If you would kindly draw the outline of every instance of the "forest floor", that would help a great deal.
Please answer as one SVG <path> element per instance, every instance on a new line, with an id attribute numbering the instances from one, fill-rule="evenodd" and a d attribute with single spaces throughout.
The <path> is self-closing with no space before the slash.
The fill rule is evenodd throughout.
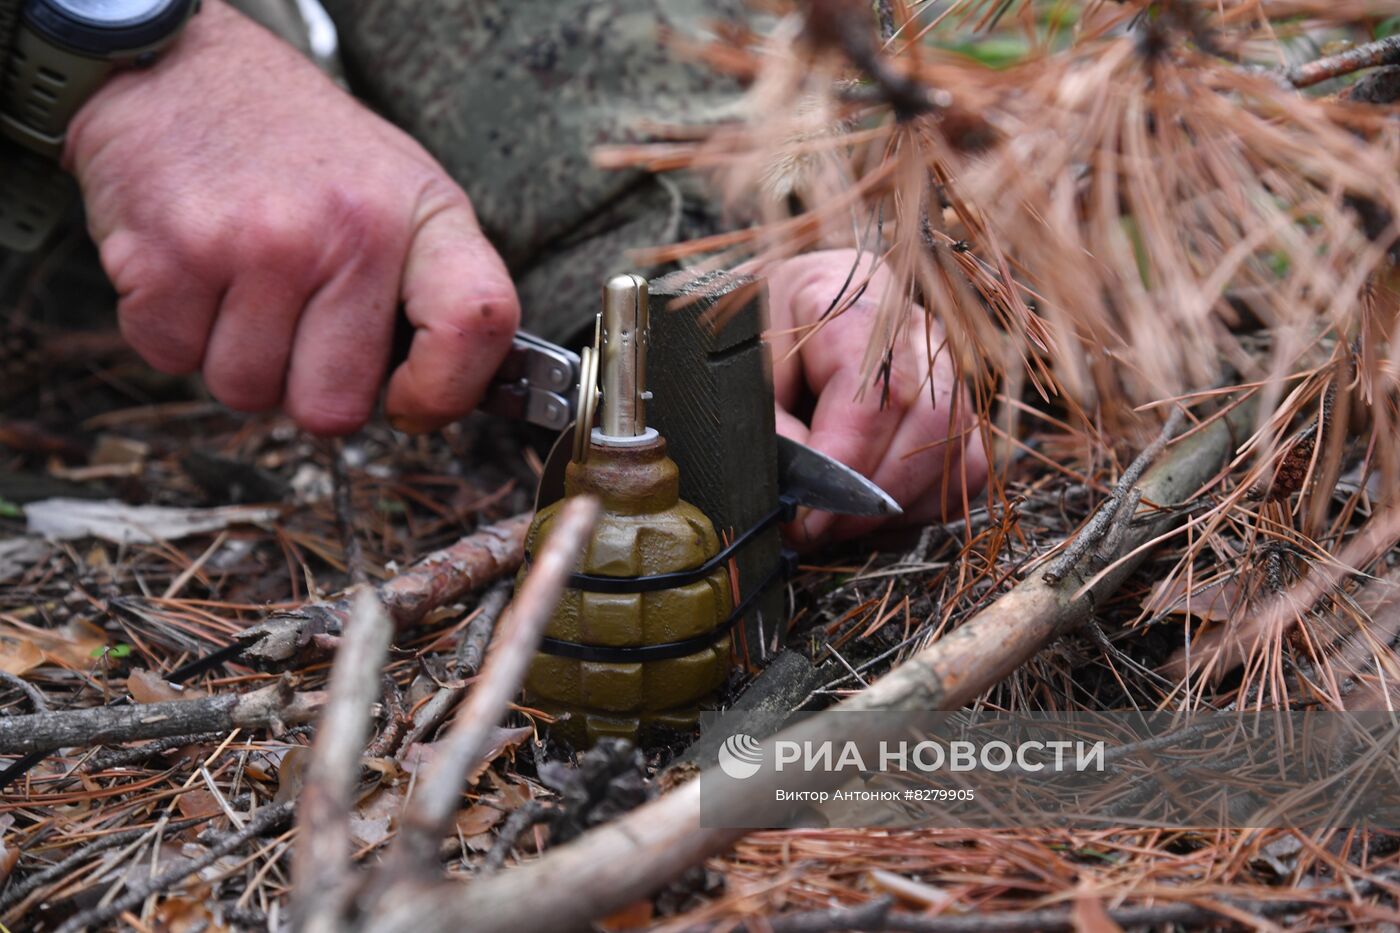
<path id="1" fill-rule="evenodd" d="M 15 323 L 8 332 L 5 414 L 0 420 L 0 673 L 0 716 L 248 692 L 282 678 L 227 662 L 174 687 L 170 673 L 229 644 L 239 630 L 344 589 L 353 559 L 373 583 L 385 580 L 429 552 L 530 508 L 540 453 L 516 428 L 480 415 L 433 437 L 409 438 L 375 426 L 340 444 L 310 439 L 278 416 L 235 416 L 201 395 L 194 382 L 153 376 L 108 333 L 37 334 Z M 859 922 L 832 909 L 897 903 L 905 918 L 949 919 L 957 930 L 1257 927 L 1380 929 L 1398 922 L 1396 836 L 1364 831 L 1053 829 L 801 830 L 755 832 L 657 896 L 607 920 L 604 927 L 834 929 Z M 313 723 L 64 747 L 12 772 L 0 796 L 0 918 L 11 931 L 95 928 L 184 931 L 278 928 L 286 919 L 295 831 L 287 818 L 255 826 L 257 815 L 300 794 Z M 1081 526 L 1143 444 L 1075 432 L 1045 410 L 1026 415 L 995 498 L 960 522 L 875 546 L 867 542 L 807 557 L 792 587 L 787 644 L 829 672 L 807 699 L 816 706 L 850 695 L 978 613 Z M 1248 527 L 1226 523 L 1198 559 L 1193 616 L 1157 582 L 1179 570 L 1185 539 L 1165 542 L 1080 632 L 1057 639 L 979 701 L 989 709 L 1063 711 L 1167 706 L 1177 684 L 1159 673 L 1196 625 L 1225 618 L 1256 579 L 1295 575 L 1296 550 L 1251 551 Z M 464 686 L 458 643 L 497 613 L 488 585 L 397 631 L 351 827 L 358 863 L 374 864 L 399 829 L 397 818 L 441 727 L 421 720 L 435 694 Z M 510 816 L 531 802 L 558 800 L 560 782 L 541 779 L 542 762 L 572 759 L 543 739 L 545 722 L 518 708 L 498 734 L 491 761 L 468 786 L 442 870 L 468 885 L 488 864 L 527 861 L 551 843 L 546 828 L 510 826 Z M 118 543 L 92 523 L 50 540 L 29 531 L 37 512 L 53 523 L 93 521 L 74 500 L 120 500 L 127 520 L 148 523 L 150 541 Z M 1223 677 L 1198 704 L 1222 708 L 1245 693 L 1241 676 Z M 330 665 L 325 658 L 295 667 L 296 691 L 324 688 Z M 655 792 L 675 747 L 645 755 L 643 796 Z M 338 521 L 337 485 L 346 496 L 353 548 Z M 1338 513 L 1359 494 L 1342 480 L 1335 498 Z M 108 909 L 131 891 L 148 892 L 133 907 Z M 741 692 L 748 675 L 736 671 L 729 693 Z"/>

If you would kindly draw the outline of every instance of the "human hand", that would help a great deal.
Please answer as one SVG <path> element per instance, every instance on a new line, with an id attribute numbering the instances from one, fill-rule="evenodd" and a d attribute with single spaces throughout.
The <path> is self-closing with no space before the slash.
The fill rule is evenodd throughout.
<path id="1" fill-rule="evenodd" d="M 397 428 L 428 431 L 471 411 L 506 353 L 519 319 L 518 302 L 505 265 L 482 233 L 466 195 L 417 143 L 355 101 L 288 46 L 218 0 L 207 0 L 169 53 L 150 70 L 117 74 L 78 114 L 69 132 L 64 160 L 81 184 L 91 233 L 118 294 L 121 332 L 150 365 L 170 373 L 201 371 L 211 394 L 234 409 L 253 411 L 282 406 L 304 429 L 323 434 L 348 433 L 370 417 L 388 366 L 395 316 L 401 302 L 416 330 L 409 356 L 390 379 L 384 410 Z"/>
<path id="2" fill-rule="evenodd" d="M 799 346 L 800 337 L 828 311 L 856 261 L 855 250 L 828 250 L 795 257 L 767 270 L 770 301 L 770 328 L 766 337 L 773 351 L 777 426 L 781 434 L 817 449 L 860 471 L 893 496 L 905 510 L 899 522 L 924 525 L 962 508 L 964 490 L 971 496 L 986 482 L 988 464 L 966 393 L 958 386 L 948 354 L 938 352 L 944 334 L 935 321 L 926 333 L 922 308 L 914 307 L 914 318 L 893 352 L 888 399 L 882 407 L 883 384 L 878 374 L 868 381 L 862 379 L 863 363 L 879 299 L 890 278 L 886 269 L 877 270 L 863 296 L 839 316 L 834 316 Z M 803 511 L 787 532 L 800 546 L 851 537 L 874 529 L 882 520 Z M 852 289 L 864 279 L 871 264 L 867 255 L 852 280 Z M 793 414 L 815 400 L 809 424 Z M 929 374 L 930 345 L 935 358 L 930 395 Z M 959 399 L 954 422 L 954 395 Z"/>

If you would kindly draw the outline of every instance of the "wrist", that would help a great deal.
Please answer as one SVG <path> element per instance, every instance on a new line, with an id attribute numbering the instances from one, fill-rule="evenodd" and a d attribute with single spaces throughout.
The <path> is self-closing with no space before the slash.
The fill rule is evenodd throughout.
<path id="1" fill-rule="evenodd" d="M 141 122 L 152 135 L 159 135 L 171 118 L 172 102 L 190 103 L 192 94 L 198 94 L 199 106 L 210 105 L 213 97 L 238 92 L 226 78 L 230 70 L 258 66 L 247 49 L 260 30 L 223 0 L 202 0 L 198 14 L 191 17 L 180 36 L 149 66 L 115 72 L 80 108 L 70 126 L 62 159 L 65 168 L 81 178 L 85 164 L 115 132 L 139 131 Z"/>
<path id="2" fill-rule="evenodd" d="M 121 0 L 100 5 L 86 4 L 80 0 L 25 0 L 7 52 L 7 76 L 0 99 L 0 134 L 22 147 L 49 158 L 58 159 L 75 116 L 115 72 L 152 63 L 175 42 L 186 20 L 198 9 L 199 0 Z"/>

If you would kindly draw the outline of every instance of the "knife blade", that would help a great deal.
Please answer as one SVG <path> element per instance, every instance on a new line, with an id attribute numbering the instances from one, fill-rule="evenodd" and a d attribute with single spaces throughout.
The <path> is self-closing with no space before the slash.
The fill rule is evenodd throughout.
<path id="1" fill-rule="evenodd" d="M 829 456 L 780 434 L 777 439 L 779 482 L 780 490 L 801 505 L 835 514 L 858 516 L 896 516 L 902 514 L 902 509 L 890 495 L 872 481 L 855 470 Z"/>
<path id="2" fill-rule="evenodd" d="M 798 504 L 822 511 L 855 516 L 898 516 L 903 510 L 892 497 L 872 481 L 846 465 L 805 445 L 780 435 L 778 439 L 779 490 Z M 573 449 L 574 425 L 570 424 L 553 445 L 542 470 L 535 503 L 538 509 L 563 498 L 565 471 Z"/>

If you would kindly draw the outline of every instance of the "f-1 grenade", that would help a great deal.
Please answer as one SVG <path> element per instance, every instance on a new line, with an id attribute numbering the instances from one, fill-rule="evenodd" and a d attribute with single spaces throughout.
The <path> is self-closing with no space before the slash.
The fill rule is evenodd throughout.
<path id="1" fill-rule="evenodd" d="M 645 424 L 645 366 L 648 338 L 648 301 L 646 280 L 624 274 L 608 281 L 603 294 L 600 426 L 592 429 L 587 443 L 578 442 L 565 474 L 565 497 L 588 493 L 601 500 L 602 512 L 592 540 L 547 629 L 545 642 L 526 679 L 526 702 L 560 718 L 553 733 L 582 748 L 611 735 L 642 743 L 695 727 L 702 705 L 723 687 L 731 660 L 727 625 L 732 603 L 729 575 L 724 565 L 702 572 L 721 546 L 711 521 L 697 508 L 679 498 L 679 468 L 666 454 L 666 440 Z M 540 509 L 526 540 L 526 553 L 534 553 L 550 529 L 562 501 Z M 589 429 L 588 404 L 582 404 L 577 431 Z M 586 373 L 582 393 L 593 394 Z"/>

